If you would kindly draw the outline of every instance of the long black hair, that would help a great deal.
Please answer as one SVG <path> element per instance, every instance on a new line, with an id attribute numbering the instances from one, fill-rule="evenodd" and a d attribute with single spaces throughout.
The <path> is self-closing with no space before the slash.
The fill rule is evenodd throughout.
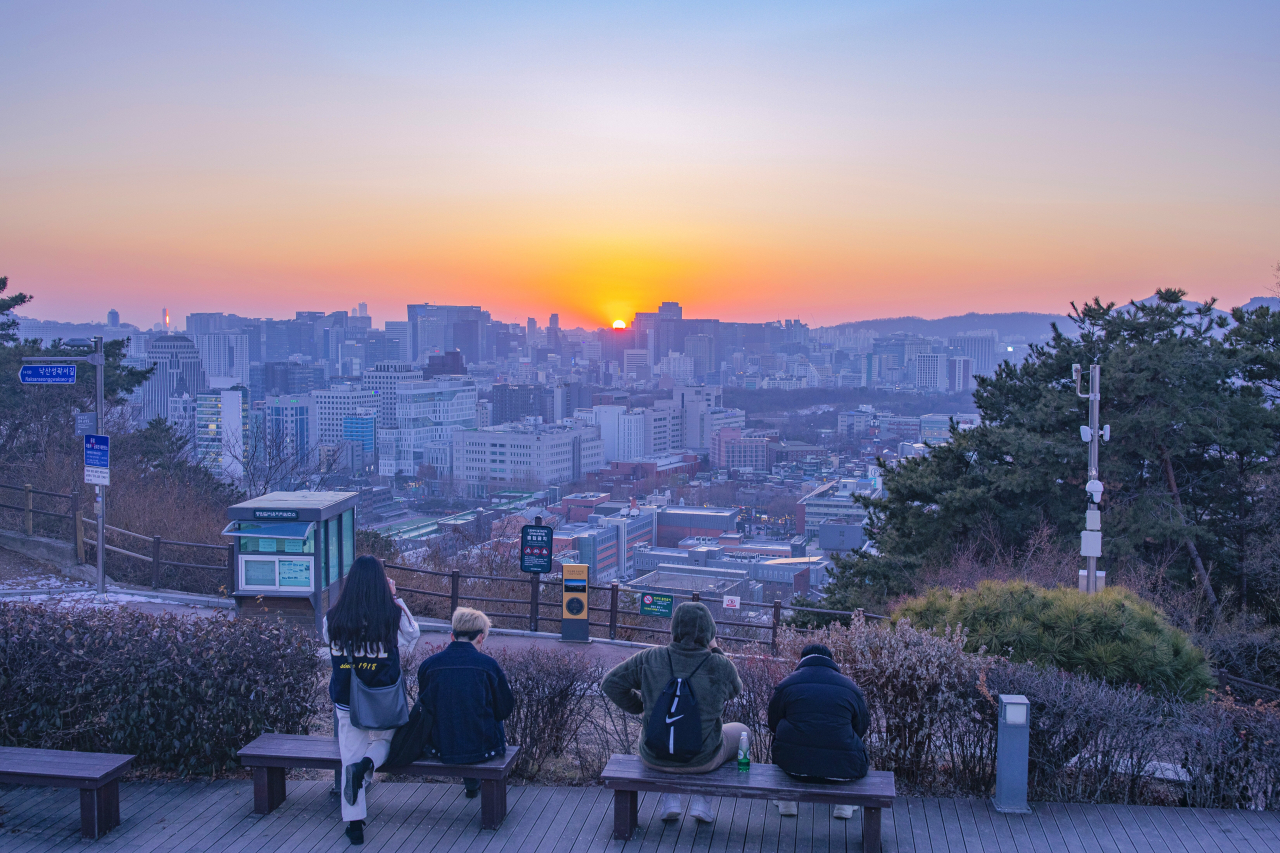
<path id="1" fill-rule="evenodd" d="M 342 587 L 339 598 L 326 615 L 330 640 L 346 647 L 362 643 L 380 643 L 389 648 L 394 647 L 400 621 L 401 613 L 390 590 L 381 561 L 371 555 L 363 555 L 355 559 Z"/>

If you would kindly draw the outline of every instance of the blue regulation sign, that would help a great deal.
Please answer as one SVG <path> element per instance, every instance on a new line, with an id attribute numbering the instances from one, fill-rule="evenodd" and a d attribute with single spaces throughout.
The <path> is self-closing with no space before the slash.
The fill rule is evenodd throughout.
<path id="1" fill-rule="evenodd" d="M 85 467 L 104 468 L 110 468 L 109 446 L 109 437 L 100 435 L 84 435 L 84 463 Z"/>
<path id="2" fill-rule="evenodd" d="M 25 364 L 20 367 L 20 383 L 25 384 L 75 384 L 77 376 L 75 364 Z"/>

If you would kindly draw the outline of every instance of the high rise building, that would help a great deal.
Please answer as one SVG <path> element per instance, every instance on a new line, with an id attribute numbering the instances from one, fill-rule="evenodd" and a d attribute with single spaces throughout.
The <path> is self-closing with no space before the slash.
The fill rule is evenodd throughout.
<path id="1" fill-rule="evenodd" d="M 604 469 L 603 447 L 598 428 L 593 425 L 575 426 L 519 423 L 496 426 L 485 429 L 458 430 L 452 434 L 454 479 L 465 485 L 467 497 L 485 499 L 490 492 L 511 489 L 536 489 L 551 485 L 579 480 L 585 474 Z"/>
<path id="2" fill-rule="evenodd" d="M 344 419 L 350 415 L 354 415 L 357 409 L 374 409 L 376 397 L 373 390 L 365 388 L 360 384 L 342 383 L 328 388 L 312 390 L 311 397 L 314 403 L 315 441 L 321 444 L 330 445 L 339 443 L 344 438 Z"/>
<path id="3" fill-rule="evenodd" d="M 683 354 L 692 359 L 694 376 L 700 381 L 718 367 L 715 361 L 715 339 L 709 335 L 700 334 L 685 336 L 683 346 Z"/>
<path id="4" fill-rule="evenodd" d="M 161 335 L 150 340 L 145 358 L 145 364 L 154 366 L 155 370 L 136 392 L 141 404 L 141 414 L 143 422 L 168 415 L 168 399 L 185 393 L 193 396 L 206 390 L 208 386 L 206 376 L 201 364 L 200 354 L 194 342 L 186 335 Z"/>
<path id="5" fill-rule="evenodd" d="M 942 390 L 946 385 L 945 365 L 946 361 L 946 355 L 939 353 L 920 353 L 915 356 L 915 386 L 918 391 L 935 391 Z"/>
<path id="6" fill-rule="evenodd" d="M 957 393 L 972 390 L 974 386 L 973 381 L 973 359 L 966 357 L 952 357 L 947 360 L 947 381 L 946 386 L 948 393 Z"/>
<path id="7" fill-rule="evenodd" d="M 649 456 L 666 454 L 683 448 L 683 410 L 672 405 L 661 407 L 647 408 L 640 411 L 644 418 L 643 431 L 643 439 L 644 455 Z"/>
<path id="8" fill-rule="evenodd" d="M 401 382 L 420 381 L 424 378 L 423 370 L 403 361 L 386 361 L 376 363 L 373 368 L 367 369 L 363 372 L 362 387 L 373 392 L 378 413 L 378 429 L 394 429 L 396 425 L 396 388 Z"/>
<path id="9" fill-rule="evenodd" d="M 120 323 L 119 320 L 119 312 L 115 309 L 109 309 L 107 317 L 107 326 L 113 328 L 119 327 Z"/>
<path id="10" fill-rule="evenodd" d="M 947 340 L 947 346 L 954 351 L 954 355 L 965 357 L 972 360 L 972 372 L 976 375 L 990 375 L 994 369 L 995 363 L 995 350 L 996 338 L 989 334 L 951 336 Z"/>
<path id="11" fill-rule="evenodd" d="M 263 406 L 263 434 L 252 438 L 260 444 L 250 455 L 257 457 L 256 462 L 270 464 L 278 460 L 287 460 L 296 463 L 305 463 L 312 455 L 318 443 L 315 438 L 314 413 L 314 402 L 309 393 L 297 395 L 268 395 Z"/>
<path id="12" fill-rule="evenodd" d="M 205 334 L 198 334 L 194 337 L 204 371 L 208 377 L 231 377 L 236 384 L 248 386 L 249 380 L 249 338 L 247 334 L 227 332 L 217 332 Z"/>
<path id="13" fill-rule="evenodd" d="M 769 437 L 761 435 L 753 435 L 739 427 L 728 427 L 716 430 L 712 436 L 710 458 L 712 466 L 719 469 L 733 469 L 757 471 L 767 471 Z"/>
<path id="14" fill-rule="evenodd" d="M 235 482 L 242 478 L 249 431 L 249 391 L 244 387 L 229 390 L 201 393 L 196 396 L 195 448 L 198 461 L 217 476 L 229 482 Z"/>
<path id="15" fill-rule="evenodd" d="M 490 355 L 492 348 L 488 339 L 488 331 L 491 321 L 489 313 L 476 306 L 447 306 L 424 304 L 407 305 L 412 360 L 418 364 L 426 355 L 457 349 L 467 364 L 480 362 Z"/>
<path id="16" fill-rule="evenodd" d="M 352 412 L 343 416 L 341 438 L 345 441 L 353 441 L 359 444 L 366 459 L 372 459 L 376 450 L 378 409 L 374 408 L 368 408 L 358 407 Z"/>
<path id="17" fill-rule="evenodd" d="M 411 362 L 409 323 L 405 321 L 386 321 L 385 326 L 383 360 L 392 361 Z"/>
<path id="18" fill-rule="evenodd" d="M 452 377 L 399 383 L 396 388 L 396 428 L 378 430 L 378 450 L 380 473 L 387 476 L 398 474 L 414 475 L 422 462 L 424 452 L 429 444 L 449 441 L 451 434 L 459 429 L 475 429 L 478 396 L 475 380 Z"/>
<path id="19" fill-rule="evenodd" d="M 593 423 L 599 427 L 605 462 L 618 460 L 627 461 L 633 460 L 645 455 L 644 441 L 645 433 L 645 417 L 641 411 L 631 412 L 625 406 L 601 405 L 591 409 Z"/>

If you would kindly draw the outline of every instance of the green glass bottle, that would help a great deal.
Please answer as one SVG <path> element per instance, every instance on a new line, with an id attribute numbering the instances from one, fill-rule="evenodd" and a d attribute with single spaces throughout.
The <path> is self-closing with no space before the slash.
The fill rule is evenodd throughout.
<path id="1" fill-rule="evenodd" d="M 744 731 L 740 736 L 737 755 L 737 764 L 739 772 L 748 772 L 750 768 L 749 743 L 748 734 Z"/>

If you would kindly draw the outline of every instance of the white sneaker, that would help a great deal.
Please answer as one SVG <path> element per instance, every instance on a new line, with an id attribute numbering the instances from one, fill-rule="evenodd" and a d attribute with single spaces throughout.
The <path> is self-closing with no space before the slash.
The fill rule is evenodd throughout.
<path id="1" fill-rule="evenodd" d="M 798 805 L 797 801 L 776 801 L 779 809 L 780 816 L 787 817 L 793 817 L 798 815 Z"/>
<path id="2" fill-rule="evenodd" d="M 832 810 L 832 817 L 838 819 L 846 820 L 852 818 L 854 813 L 859 807 L 851 805 L 835 805 Z"/>
<path id="3" fill-rule="evenodd" d="M 699 795 L 692 795 L 689 809 L 689 813 L 699 821 L 708 823 L 714 822 L 716 814 L 711 800 L 707 797 Z"/>
<path id="4" fill-rule="evenodd" d="M 664 794 L 661 798 L 658 811 L 660 816 L 660 819 L 664 821 L 680 819 L 684 810 L 682 801 L 680 795 L 676 794 Z"/>

